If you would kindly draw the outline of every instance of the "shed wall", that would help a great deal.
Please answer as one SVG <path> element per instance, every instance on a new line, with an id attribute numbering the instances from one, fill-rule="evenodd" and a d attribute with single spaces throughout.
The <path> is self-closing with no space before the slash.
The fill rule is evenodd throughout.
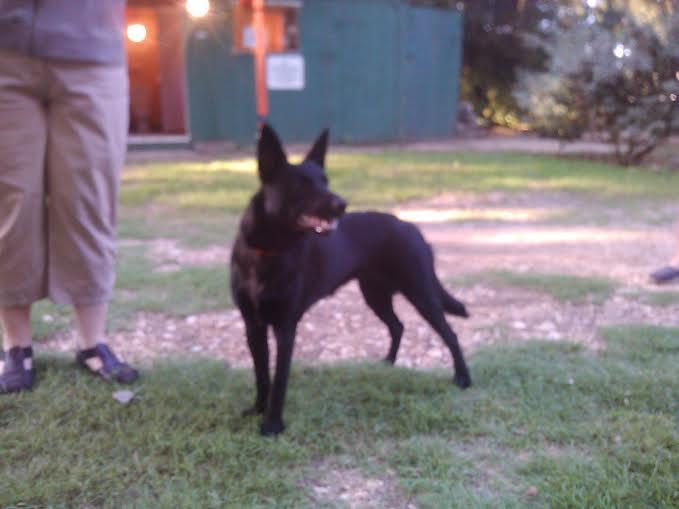
<path id="1" fill-rule="evenodd" d="M 415 7 L 398 0 L 307 0 L 300 11 L 301 51 L 305 59 L 306 85 L 302 91 L 269 91 L 270 111 L 269 120 L 287 141 L 304 141 L 314 138 L 322 127 L 331 127 L 333 140 L 344 142 L 372 142 L 443 137 L 454 133 L 461 61 L 462 26 L 460 13 L 449 10 Z M 212 139 L 251 143 L 256 129 L 253 64 L 251 55 L 234 54 L 231 50 L 231 29 L 227 7 L 224 2 L 221 19 L 212 19 L 209 29 L 192 26 L 187 43 L 187 59 L 192 137 L 196 140 Z"/>

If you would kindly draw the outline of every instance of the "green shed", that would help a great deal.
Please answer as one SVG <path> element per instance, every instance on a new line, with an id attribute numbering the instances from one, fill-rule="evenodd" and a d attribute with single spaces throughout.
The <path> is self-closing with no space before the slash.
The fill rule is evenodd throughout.
<path id="1" fill-rule="evenodd" d="M 265 0 L 268 55 L 267 59 L 268 119 L 287 141 L 306 141 L 315 136 L 322 127 L 330 127 L 335 141 L 360 143 L 447 137 L 454 134 L 461 64 L 462 14 L 456 10 L 427 7 L 400 0 Z M 249 0 L 212 0 L 208 14 L 198 19 L 187 16 L 171 30 L 164 26 L 171 22 L 171 14 L 163 3 L 147 2 L 128 2 L 128 24 L 152 24 L 152 11 L 156 11 L 156 36 L 159 42 L 158 100 L 147 99 L 146 116 L 131 124 L 134 139 L 143 141 L 144 133 L 161 142 L 163 134 L 183 137 L 189 141 L 223 141 L 252 144 L 257 123 L 253 55 L 252 6 Z M 163 110 L 182 109 L 184 114 L 175 113 L 174 124 L 163 125 Z M 178 59 L 185 70 L 184 82 L 172 87 Z M 131 90 L 148 88 L 151 78 L 131 80 Z M 181 32 L 183 47 L 171 41 Z M 140 47 L 129 48 L 132 63 Z M 149 64 L 144 60 L 139 72 L 148 72 Z M 135 124 L 147 128 L 147 132 L 135 132 Z M 167 45 L 176 48 L 169 55 Z"/>

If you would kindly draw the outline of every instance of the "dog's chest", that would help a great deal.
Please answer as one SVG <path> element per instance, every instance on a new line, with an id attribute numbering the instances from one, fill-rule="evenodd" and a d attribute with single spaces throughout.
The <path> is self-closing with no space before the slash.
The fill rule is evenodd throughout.
<path id="1" fill-rule="evenodd" d="M 245 292 L 253 303 L 257 303 L 260 295 L 264 287 L 262 280 L 258 275 L 257 266 L 253 264 L 247 268 L 245 272 L 244 287 Z"/>
<path id="2" fill-rule="evenodd" d="M 260 317 L 269 323 L 275 323 L 279 318 L 287 313 L 287 306 L 291 301 L 289 293 L 294 285 L 294 277 L 292 281 L 289 274 L 274 263 L 266 262 L 261 264 L 251 264 L 245 270 L 244 289 Z"/>

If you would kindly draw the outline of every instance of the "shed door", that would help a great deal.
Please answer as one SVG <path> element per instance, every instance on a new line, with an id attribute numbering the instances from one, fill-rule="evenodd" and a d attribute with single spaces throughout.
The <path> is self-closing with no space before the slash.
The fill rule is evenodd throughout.
<path id="1" fill-rule="evenodd" d="M 458 80 L 461 60 L 459 38 L 461 31 L 460 14 L 450 10 L 418 7 L 407 7 L 403 33 L 402 68 L 400 120 L 401 137 L 409 139 L 440 137 L 454 134 L 459 84 Z"/>

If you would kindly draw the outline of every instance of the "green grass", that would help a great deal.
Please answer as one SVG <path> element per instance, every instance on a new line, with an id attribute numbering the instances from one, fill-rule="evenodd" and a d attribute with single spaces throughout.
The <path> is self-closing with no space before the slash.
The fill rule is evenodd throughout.
<path id="1" fill-rule="evenodd" d="M 678 505 L 677 474 L 679 470 L 679 329 L 642 326 L 607 329 L 603 333 L 609 348 L 595 356 L 570 343 L 537 341 L 483 349 L 469 359 L 476 385 L 463 393 L 450 384 L 450 373 L 414 371 L 375 364 L 293 368 L 286 414 L 288 429 L 278 440 L 257 435 L 257 419 L 239 417 L 254 395 L 250 374 L 213 361 L 165 362 L 147 371 L 134 387 L 136 398 L 125 407 L 110 398 L 113 389 L 77 371 L 62 357 L 38 358 L 38 385 L 32 393 L 0 397 L 0 507 L 28 506 L 125 508 L 262 507 L 343 507 L 339 500 L 321 500 L 312 489 L 334 470 L 354 469 L 367 478 L 388 480 L 403 502 L 411 500 L 422 508 L 540 507 L 669 508 Z"/>
<path id="2" fill-rule="evenodd" d="M 356 206 L 389 206 L 401 201 L 434 195 L 446 190 L 458 190 L 483 193 L 498 190 L 517 191 L 536 190 L 555 190 L 629 199 L 670 199 L 679 193 L 679 174 L 651 172 L 640 168 L 623 168 L 612 165 L 587 161 L 575 161 L 543 156 L 507 154 L 479 154 L 454 152 L 428 153 L 389 150 L 379 153 L 349 153 L 331 154 L 328 160 L 328 172 L 333 188 Z M 254 159 L 237 160 L 219 160 L 208 163 L 192 162 L 137 165 L 125 174 L 121 200 L 124 206 L 137 207 L 151 204 L 174 209 L 238 213 L 257 186 Z"/>
<path id="3" fill-rule="evenodd" d="M 228 266 L 224 265 L 193 267 L 184 267 L 168 272 L 158 272 L 143 247 L 120 249 L 118 264 L 116 291 L 110 306 L 111 312 L 109 328 L 113 330 L 125 329 L 130 326 L 129 318 L 137 311 L 157 312 L 182 317 L 201 312 L 230 307 L 231 301 Z"/>
<path id="4" fill-rule="evenodd" d="M 32 309 L 31 318 L 31 326 L 34 340 L 43 340 L 56 333 L 65 330 L 70 326 L 71 320 L 71 310 L 65 306 L 58 306 L 49 301 L 42 301 L 35 304 Z"/>
<path id="5" fill-rule="evenodd" d="M 667 307 L 679 304 L 679 292 L 673 291 L 663 291 L 661 292 L 648 292 L 640 293 L 635 296 L 641 300 L 641 301 L 652 306 L 663 307 Z"/>
<path id="6" fill-rule="evenodd" d="M 111 398 L 112 388 L 76 371 L 69 356 L 37 356 L 38 385 L 32 393 L 0 397 L 0 507 L 31 506 L 63 508 L 343 507 L 340 497 L 319 495 L 313 488 L 352 470 L 367 479 L 383 480 L 404 507 L 410 499 L 420 508 L 627 507 L 678 507 L 679 389 L 679 329 L 642 326 L 610 328 L 602 332 L 608 348 L 596 355 L 568 342 L 536 341 L 482 349 L 469 358 L 475 385 L 464 393 L 451 386 L 449 372 L 419 372 L 374 364 L 316 367 L 294 366 L 286 410 L 288 430 L 276 440 L 259 438 L 257 419 L 239 417 L 253 397 L 252 374 L 213 360 L 165 361 L 145 370 L 132 402 L 124 407 Z M 144 241 L 162 236 L 189 247 L 230 244 L 241 209 L 257 185 L 253 159 L 225 161 L 141 165 L 125 173 L 121 197 L 120 236 L 140 240 L 142 245 L 120 249 L 117 287 L 111 307 L 111 329 L 126 328 L 140 309 L 176 316 L 229 307 L 228 267 L 217 265 L 160 272 Z M 390 150 L 376 154 L 340 153 L 328 158 L 332 188 L 349 199 L 354 208 L 389 208 L 396 203 L 450 191 L 562 192 L 575 194 L 585 203 L 610 204 L 633 215 L 656 205 L 671 204 L 679 192 L 679 175 L 539 156 L 450 153 L 427 154 Z M 492 272 L 487 284 L 518 286 L 571 302 L 603 302 L 617 289 L 612 281 L 558 274 Z M 35 337 L 45 338 L 69 326 L 69 310 L 40 302 L 33 312 Z"/>
<path id="7" fill-rule="evenodd" d="M 455 280 L 455 284 L 466 286 L 480 282 L 487 285 L 503 287 L 513 287 L 543 293 L 549 295 L 558 301 L 579 304 L 589 302 L 602 305 L 615 291 L 618 285 L 615 281 L 604 278 L 576 276 L 565 274 L 528 272 L 522 273 L 504 270 L 498 270 L 466 275 Z"/>

